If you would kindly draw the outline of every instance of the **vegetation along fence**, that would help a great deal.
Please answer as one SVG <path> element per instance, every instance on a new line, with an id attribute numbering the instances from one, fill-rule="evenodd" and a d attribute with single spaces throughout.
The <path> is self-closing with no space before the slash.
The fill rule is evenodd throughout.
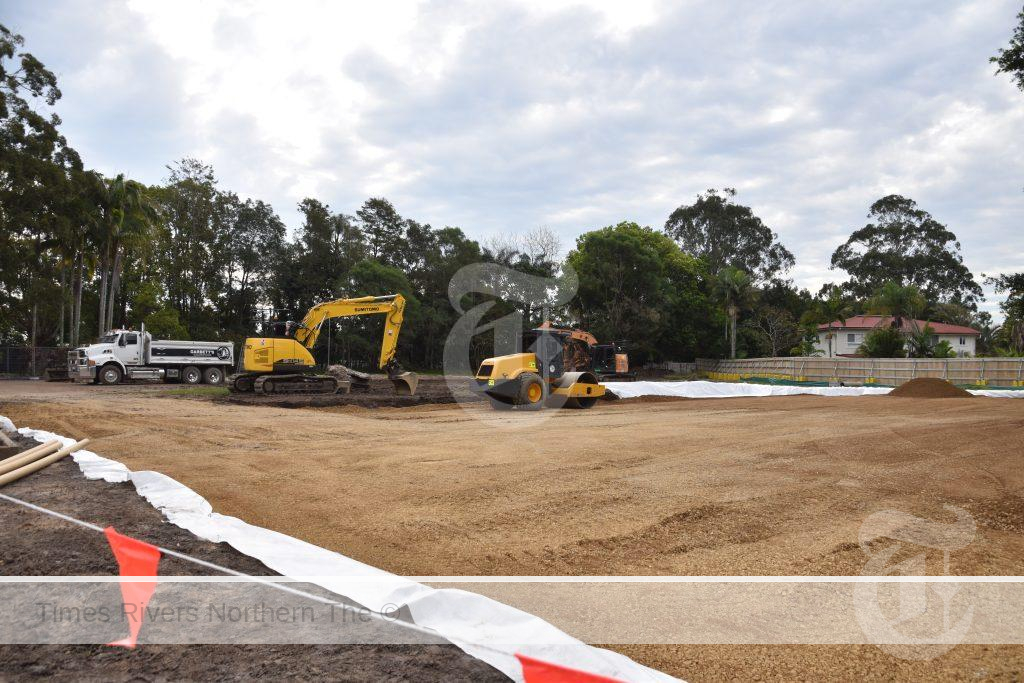
<path id="1" fill-rule="evenodd" d="M 651 371 L 683 375 L 693 374 L 696 370 L 696 364 L 692 362 L 660 362 L 658 363 L 649 363 L 642 368 L 643 371 Z"/>
<path id="2" fill-rule="evenodd" d="M 1024 387 L 1024 358 L 897 359 L 893 358 L 837 358 L 787 357 L 732 360 L 698 359 L 696 363 L 697 371 L 713 379 L 729 381 L 754 380 L 777 380 L 795 382 L 828 383 L 840 382 L 851 385 L 876 384 L 886 386 L 896 386 L 913 378 L 930 377 L 945 379 L 955 384 L 969 386 Z"/>
<path id="3" fill-rule="evenodd" d="M 42 375 L 47 368 L 62 368 L 66 367 L 68 347 L 53 347 L 0 346 L 0 377 L 37 377 Z"/>

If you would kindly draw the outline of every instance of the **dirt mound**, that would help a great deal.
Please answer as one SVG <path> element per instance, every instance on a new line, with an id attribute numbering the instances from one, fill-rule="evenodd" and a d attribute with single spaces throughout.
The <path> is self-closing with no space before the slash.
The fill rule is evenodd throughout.
<path id="1" fill-rule="evenodd" d="M 972 394 L 944 380 L 936 378 L 917 378 L 906 382 L 894 389 L 889 395 L 899 397 L 922 398 L 973 398 Z"/>

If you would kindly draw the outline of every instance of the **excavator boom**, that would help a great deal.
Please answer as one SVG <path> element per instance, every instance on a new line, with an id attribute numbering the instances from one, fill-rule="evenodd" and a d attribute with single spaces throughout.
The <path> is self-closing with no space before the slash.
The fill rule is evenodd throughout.
<path id="1" fill-rule="evenodd" d="M 397 341 L 404 317 L 405 299 L 399 294 L 384 296 L 371 296 L 348 299 L 338 299 L 316 305 L 307 312 L 295 334 L 295 339 L 308 349 L 312 349 L 319 337 L 321 326 L 329 319 L 335 318 L 377 314 L 385 314 L 384 336 L 380 353 L 379 368 L 384 369 L 392 364 L 396 355 Z"/>

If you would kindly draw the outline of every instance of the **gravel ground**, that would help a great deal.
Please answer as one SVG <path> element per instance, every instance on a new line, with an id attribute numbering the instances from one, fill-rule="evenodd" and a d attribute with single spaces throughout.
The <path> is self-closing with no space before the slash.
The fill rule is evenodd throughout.
<path id="1" fill-rule="evenodd" d="M 291 410 L 98 392 L 42 396 L 12 390 L 0 410 L 18 423 L 94 439 L 94 449 L 138 469 L 155 469 L 176 478 L 208 498 L 217 510 L 328 547 L 375 566 L 410 575 L 481 574 L 851 575 L 861 573 L 867 559 L 857 544 L 859 526 L 871 514 L 888 508 L 939 521 L 949 521 L 948 503 L 969 511 L 977 525 L 977 539 L 950 557 L 951 574 L 1024 575 L 1024 401 L 801 396 L 740 399 L 601 402 L 592 410 L 494 414 L 486 405 L 440 405 L 372 409 L 349 406 Z M 936 659 L 917 663 L 899 659 L 868 646 L 615 646 L 642 662 L 691 680 L 751 679 L 1013 679 L 1024 667 L 1024 648 L 961 646 Z M 942 571 L 931 554 L 927 571 Z"/>

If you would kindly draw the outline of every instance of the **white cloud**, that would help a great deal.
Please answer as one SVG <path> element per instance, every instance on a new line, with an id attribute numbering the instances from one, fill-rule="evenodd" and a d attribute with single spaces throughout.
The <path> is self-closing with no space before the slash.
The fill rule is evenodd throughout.
<path id="1" fill-rule="evenodd" d="M 813 289 L 842 275 L 827 270 L 831 251 L 865 220 L 869 204 L 888 192 L 906 193 L 959 234 L 967 263 L 975 273 L 1024 269 L 1024 96 L 1004 77 L 994 77 L 988 59 L 1009 37 L 1019 5 L 1007 0 L 940 5 L 926 0 L 831 5 L 809 2 L 686 3 L 557 1 L 337 3 L 333 2 L 129 2 L 98 6 L 70 1 L 46 8 L 14 3 L 8 20 L 43 62 L 57 68 L 65 95 L 59 107 L 68 135 L 89 162 L 110 173 L 125 170 L 149 182 L 164 177 L 164 163 L 193 154 L 213 164 L 225 187 L 270 201 L 294 225 L 296 202 L 310 194 L 351 212 L 369 195 L 387 195 L 404 214 L 438 225 L 460 225 L 473 237 L 549 225 L 567 246 L 584 230 L 629 219 L 659 227 L 673 209 L 709 187 L 733 186 L 797 255 L 796 281 Z"/>

